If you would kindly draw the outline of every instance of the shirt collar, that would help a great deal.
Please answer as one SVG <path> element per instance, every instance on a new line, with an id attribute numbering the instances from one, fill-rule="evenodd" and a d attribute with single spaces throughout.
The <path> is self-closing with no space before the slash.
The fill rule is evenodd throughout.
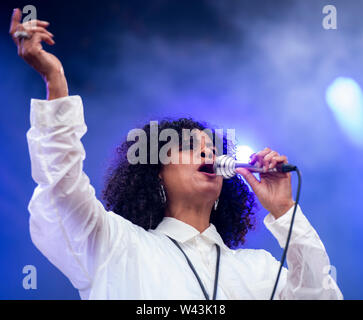
<path id="1" fill-rule="evenodd" d="M 163 217 L 163 220 L 159 224 L 154 231 L 160 233 L 162 233 L 178 241 L 179 242 L 183 243 L 193 238 L 199 234 L 213 243 L 217 243 L 221 248 L 227 251 L 231 250 L 224 244 L 224 243 L 220 235 L 213 224 L 211 222 L 209 227 L 201 233 L 197 229 L 190 225 L 184 222 L 173 217 Z"/>

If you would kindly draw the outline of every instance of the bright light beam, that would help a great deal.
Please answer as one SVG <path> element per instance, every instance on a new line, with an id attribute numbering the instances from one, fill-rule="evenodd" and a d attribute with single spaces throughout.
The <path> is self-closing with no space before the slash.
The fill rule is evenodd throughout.
<path id="1" fill-rule="evenodd" d="M 326 100 L 337 121 L 345 133 L 350 139 L 350 140 L 363 148 L 363 94 L 361 89 L 357 82 L 350 78 L 339 77 L 329 86 L 326 92 Z"/>
<path id="2" fill-rule="evenodd" d="M 247 145 L 238 145 L 236 149 L 236 160 L 244 163 L 248 163 L 250 159 L 250 155 L 254 153 L 253 149 Z"/>
<path id="3" fill-rule="evenodd" d="M 236 160 L 244 163 L 248 163 L 250 159 L 250 154 L 251 156 L 254 152 L 254 150 L 250 147 L 247 145 L 238 145 L 236 149 Z M 241 174 L 241 177 L 248 186 L 249 190 L 252 191 L 253 191 L 251 187 L 243 177 Z M 255 177 L 258 178 L 257 174 L 254 173 Z"/>

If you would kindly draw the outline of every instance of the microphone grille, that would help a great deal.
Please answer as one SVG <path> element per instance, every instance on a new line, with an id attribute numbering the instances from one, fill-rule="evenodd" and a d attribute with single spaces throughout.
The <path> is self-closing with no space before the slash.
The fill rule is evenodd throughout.
<path id="1" fill-rule="evenodd" d="M 218 157 L 217 156 L 215 163 L 215 171 L 217 175 L 221 175 L 225 178 L 227 179 L 231 178 L 236 175 L 235 168 L 235 159 L 230 156 L 226 155 L 222 155 Z"/>

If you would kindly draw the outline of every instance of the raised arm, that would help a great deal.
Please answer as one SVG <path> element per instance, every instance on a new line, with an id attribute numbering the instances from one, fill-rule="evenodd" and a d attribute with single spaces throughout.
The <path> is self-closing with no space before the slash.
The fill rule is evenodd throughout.
<path id="1" fill-rule="evenodd" d="M 82 291 L 89 289 L 96 274 L 107 262 L 116 246 L 120 250 L 127 250 L 128 236 L 137 234 L 142 229 L 112 212 L 107 212 L 101 203 L 96 199 L 94 190 L 87 175 L 83 171 L 83 161 L 85 157 L 85 151 L 80 140 L 87 130 L 84 121 L 82 99 L 78 96 L 68 96 L 67 84 L 61 63 L 54 55 L 48 53 L 42 48 L 41 41 L 53 45 L 52 35 L 45 29 L 48 23 L 44 21 L 36 21 L 36 27 L 31 27 L 29 23 L 20 24 L 21 14 L 19 9 L 14 11 L 10 31 L 17 46 L 19 55 L 36 70 L 41 74 L 47 85 L 47 100 L 32 99 L 30 121 L 32 126 L 27 133 L 33 180 L 38 184 L 28 206 L 30 214 L 30 230 L 32 241 L 45 256 L 68 277 L 76 288 Z M 24 30 L 30 35 L 31 39 L 17 39 L 14 34 L 18 30 Z"/>

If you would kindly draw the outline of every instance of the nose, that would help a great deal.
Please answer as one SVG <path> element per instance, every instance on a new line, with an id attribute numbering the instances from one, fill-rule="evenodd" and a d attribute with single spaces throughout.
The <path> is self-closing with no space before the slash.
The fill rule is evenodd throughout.
<path id="1" fill-rule="evenodd" d="M 205 149 L 205 150 L 201 152 L 201 156 L 202 158 L 213 159 L 214 162 L 215 158 L 215 154 L 214 150 L 210 149 Z"/>

